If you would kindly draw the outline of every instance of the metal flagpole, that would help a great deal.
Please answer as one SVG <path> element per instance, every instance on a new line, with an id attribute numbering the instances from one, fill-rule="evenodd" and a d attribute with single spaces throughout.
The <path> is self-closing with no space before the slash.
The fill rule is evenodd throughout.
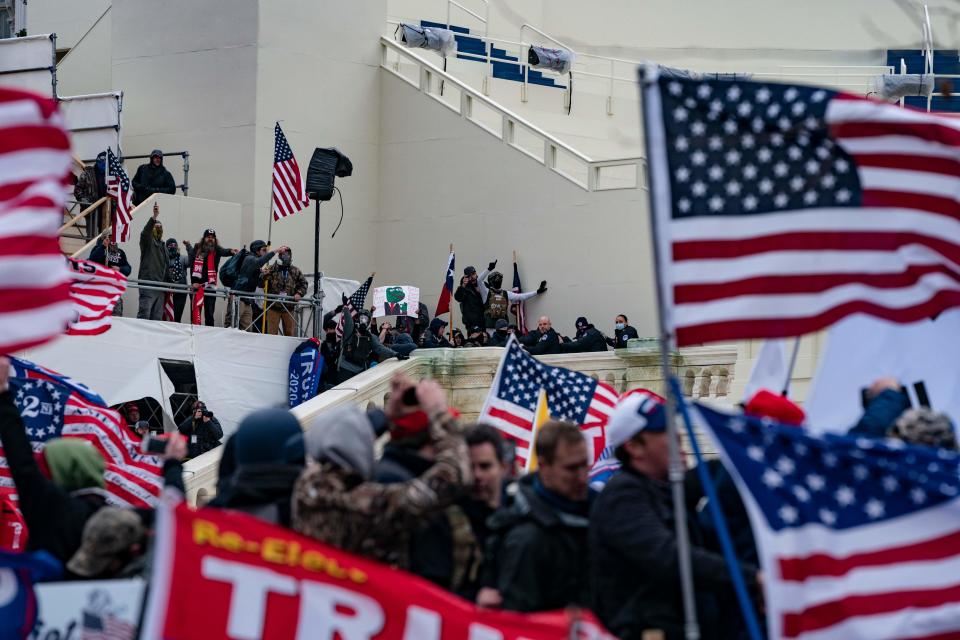
<path id="1" fill-rule="evenodd" d="M 791 357 L 784 382 L 781 394 L 783 397 L 787 397 L 789 393 L 789 389 L 799 350 L 801 338 L 799 335 L 795 340 Z"/>
<path id="2" fill-rule="evenodd" d="M 453 298 L 453 290 L 450 293 L 450 301 L 449 306 L 450 312 L 450 322 L 448 326 L 449 340 L 452 346 L 453 342 L 453 333 L 454 311 L 455 302 Z M 448 261 L 449 259 L 449 255 L 453 253 L 454 249 L 453 242 L 449 246 Z M 456 277 L 455 270 L 452 277 L 454 281 Z M 454 285 L 452 281 L 451 286 Z"/>
<path id="3" fill-rule="evenodd" d="M 274 134 L 275 139 L 274 154 L 274 159 L 271 165 L 271 169 L 270 173 L 271 179 L 271 185 L 268 191 L 268 211 L 269 215 L 268 222 L 268 235 L 267 246 L 271 247 L 272 229 L 272 223 L 274 219 L 273 210 L 273 180 L 274 166 L 276 163 L 276 127 L 275 125 Z M 278 125 L 280 121 L 276 121 L 276 125 Z"/>
<path id="4" fill-rule="evenodd" d="M 669 480 L 671 485 L 677 541 L 677 550 L 684 610 L 686 640 L 699 640 L 700 634 L 697 618 L 684 487 L 684 468 L 680 457 L 679 436 L 676 421 L 676 405 L 679 400 L 670 384 L 670 354 L 674 347 L 674 337 L 667 318 L 668 299 L 663 276 L 664 247 L 660 244 L 660 233 L 665 233 L 667 229 L 658 229 L 658 207 L 668 207 L 668 201 L 654 197 L 660 183 L 667 184 L 665 172 L 658 175 L 659 181 L 653 179 L 652 166 L 659 172 L 667 171 L 666 158 L 655 157 L 652 151 L 651 137 L 656 136 L 662 143 L 663 125 L 656 126 L 656 118 L 662 118 L 660 97 L 654 84 L 658 81 L 658 71 L 655 66 L 641 65 L 639 69 L 640 97 L 647 163 L 650 173 L 649 202 L 657 293 L 659 329 L 662 371 L 668 397 L 665 408 L 668 432 L 669 460 Z"/>

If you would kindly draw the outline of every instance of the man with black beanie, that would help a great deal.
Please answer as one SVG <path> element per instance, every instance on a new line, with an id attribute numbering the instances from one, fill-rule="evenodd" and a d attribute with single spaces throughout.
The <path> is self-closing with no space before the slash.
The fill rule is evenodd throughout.
<path id="1" fill-rule="evenodd" d="M 561 353 L 577 353 L 607 351 L 607 347 L 606 340 L 602 333 L 589 323 L 586 317 L 581 316 L 577 318 L 575 325 L 577 330 L 575 338 L 572 342 L 561 344 Z"/>
<path id="2" fill-rule="evenodd" d="M 178 240 L 172 237 L 165 241 L 168 263 L 165 281 L 172 284 L 187 285 L 187 262 L 185 256 L 180 253 Z M 172 299 L 173 317 L 169 319 L 175 322 L 181 322 L 182 313 L 185 306 L 187 294 L 185 290 L 180 293 L 167 293 Z"/>

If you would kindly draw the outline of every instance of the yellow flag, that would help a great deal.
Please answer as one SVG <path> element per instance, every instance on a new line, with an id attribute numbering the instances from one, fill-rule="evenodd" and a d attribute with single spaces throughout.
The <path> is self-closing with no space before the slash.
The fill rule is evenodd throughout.
<path id="1" fill-rule="evenodd" d="M 541 388 L 540 392 L 534 418 L 533 429 L 531 436 L 530 445 L 525 470 L 528 474 L 537 470 L 537 461 L 535 449 L 536 438 L 539 432 L 540 427 L 550 419 L 550 415 L 547 397 L 545 390 Z"/>

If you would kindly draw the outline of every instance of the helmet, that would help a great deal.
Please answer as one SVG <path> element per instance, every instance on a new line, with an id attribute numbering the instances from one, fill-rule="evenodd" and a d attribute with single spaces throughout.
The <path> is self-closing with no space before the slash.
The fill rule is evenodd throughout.
<path id="1" fill-rule="evenodd" d="M 495 289 L 499 289 L 502 285 L 503 279 L 503 274 L 498 271 L 493 271 L 489 276 L 487 281 L 489 286 Z"/>

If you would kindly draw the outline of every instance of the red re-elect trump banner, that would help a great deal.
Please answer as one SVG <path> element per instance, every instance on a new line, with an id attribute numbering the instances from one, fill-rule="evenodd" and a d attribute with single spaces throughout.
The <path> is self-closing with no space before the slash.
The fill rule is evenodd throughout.
<path id="1" fill-rule="evenodd" d="M 338 550 L 290 531 L 236 512 L 213 509 L 193 510 L 181 502 L 158 507 L 156 554 L 142 638 L 176 640 L 227 638 L 239 640 L 305 639 L 316 640 L 591 640 L 613 640 L 588 611 L 576 617 L 564 611 L 529 615 L 480 609 L 415 576 Z"/>

